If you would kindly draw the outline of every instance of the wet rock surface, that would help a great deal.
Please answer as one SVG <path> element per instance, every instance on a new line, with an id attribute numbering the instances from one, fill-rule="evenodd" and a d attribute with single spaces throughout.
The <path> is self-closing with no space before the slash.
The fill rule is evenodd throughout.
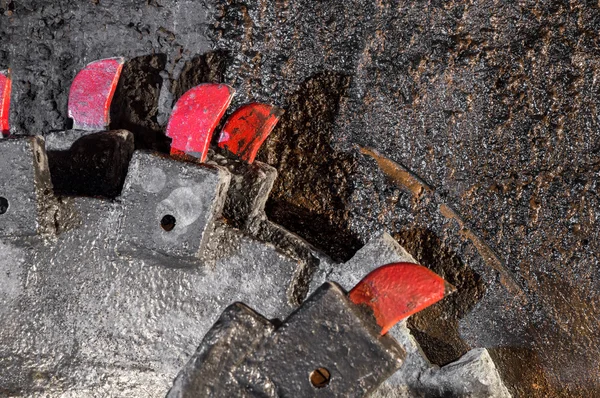
<path id="1" fill-rule="evenodd" d="M 64 1 L 0 1 L 0 69 L 10 66 L 14 75 L 11 126 L 14 134 L 40 134 L 67 128 L 66 112 L 67 90 L 76 72 L 94 59 L 114 56 L 151 57 L 150 68 L 124 68 L 125 79 L 113 102 L 124 108 L 113 115 L 114 128 L 130 128 L 145 148 L 165 149 L 161 132 L 173 102 L 189 84 L 218 80 L 233 85 L 238 92 L 232 108 L 251 100 L 273 103 L 287 111 L 258 157 L 280 171 L 266 214 L 335 258 L 348 259 L 373 231 L 385 228 L 419 260 L 459 287 L 459 295 L 413 318 L 409 324 L 429 358 L 440 366 L 456 360 L 471 348 L 486 347 L 514 396 L 594 396 L 598 394 L 599 281 L 598 240 L 600 149 L 597 131 L 600 11 L 597 3 L 519 2 L 333 2 L 187 1 L 165 0 L 129 3 L 103 0 L 82 2 Z"/>

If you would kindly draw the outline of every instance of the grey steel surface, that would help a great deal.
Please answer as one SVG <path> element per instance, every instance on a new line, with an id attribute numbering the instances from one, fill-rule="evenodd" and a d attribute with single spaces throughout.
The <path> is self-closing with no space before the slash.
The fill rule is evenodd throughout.
<path id="1" fill-rule="evenodd" d="M 249 164 L 236 158 L 232 154 L 225 152 L 215 153 L 212 149 L 209 153 L 209 159 L 208 163 L 218 165 L 225 168 L 231 172 L 232 180 L 230 184 L 224 209 L 224 216 L 233 222 L 236 227 L 241 228 L 247 228 L 261 218 L 264 214 L 264 207 L 277 175 L 277 170 L 267 164 L 257 161 L 251 164 Z"/>
<path id="2" fill-rule="evenodd" d="M 34 235 L 46 228 L 43 210 L 45 198 L 51 194 L 50 172 L 48 166 L 48 162 L 44 148 L 44 140 L 40 137 L 29 137 L 22 139 L 12 139 L 0 140 L 0 175 L 0 197 L 4 198 L 7 205 L 4 213 L 0 215 L 2 219 L 0 223 L 0 236 L 30 236 Z"/>
<path id="3" fill-rule="evenodd" d="M 172 387 L 167 394 L 167 398 L 181 398 L 241 396 L 240 386 L 232 375 L 236 368 L 258 345 L 263 339 L 274 331 L 275 327 L 271 322 L 242 303 L 234 303 L 225 309 L 217 321 L 208 332 L 197 349 L 188 362 L 175 379 Z"/>
<path id="4" fill-rule="evenodd" d="M 165 254 L 180 257 L 195 257 L 201 254 L 214 221 L 220 214 L 225 201 L 230 178 L 229 173 L 217 167 L 181 162 L 160 154 L 137 151 L 134 155 L 130 163 L 121 198 L 123 205 L 126 209 L 121 227 L 121 235 L 129 244 Z M 172 216 L 175 222 L 174 228 L 167 230 L 160 225 L 164 216 Z"/>
<path id="5" fill-rule="evenodd" d="M 178 377 L 169 398 L 210 396 L 221 397 L 363 397 L 373 391 L 401 366 L 405 353 L 395 340 L 387 336 L 382 336 L 371 313 L 349 301 L 344 291 L 337 284 L 325 283 L 278 327 L 268 327 L 266 320 L 240 305 L 231 306 L 213 327 L 192 359 Z M 314 387 L 310 380 L 311 373 L 321 367 L 330 373 L 329 383 L 321 388 Z M 214 363 L 221 365 L 215 368 Z"/>
<path id="6" fill-rule="evenodd" d="M 24 207 L 14 206 L 0 216 L 0 223 L 22 220 L 24 232 L 0 237 L 0 320 L 0 392 L 7 396 L 30 397 L 40 396 L 57 397 L 133 397 L 164 396 L 177 375 L 224 309 L 235 301 L 244 302 L 269 318 L 286 318 L 296 307 L 299 296 L 308 293 L 312 272 L 343 275 L 343 265 L 334 264 L 288 231 L 266 220 L 259 200 L 257 228 L 240 231 L 218 219 L 229 171 L 179 162 L 145 152 L 136 152 L 131 162 L 123 195 L 112 200 L 87 197 L 54 197 L 41 138 L 23 138 L 0 141 L 0 178 L 1 196 L 16 198 Z M 179 216 L 189 214 L 188 200 L 165 202 L 178 189 L 206 183 L 206 191 L 191 188 L 192 200 L 202 198 L 210 202 L 197 230 L 189 231 L 188 247 L 177 247 L 176 252 L 165 252 L 163 242 L 154 240 L 153 232 L 160 228 L 160 217 L 165 209 Z M 407 254 L 396 244 L 390 246 L 390 237 L 383 235 L 357 253 L 353 273 L 362 273 L 361 263 L 367 268 L 380 262 L 402 258 Z M 391 391 L 413 390 L 401 376 Z M 41 164 L 37 175 L 33 163 L 39 151 Z M 201 256 L 196 256 L 204 238 L 207 244 Z M 43 197 L 38 195 L 41 187 L 45 187 Z"/>
<path id="7" fill-rule="evenodd" d="M 59 235 L 38 235 L 23 239 L 12 237 L 0 240 L 0 268 L 4 280 L 0 288 L 2 326 L 0 330 L 0 387 L 10 395 L 29 396 L 37 394 L 69 396 L 160 396 L 165 394 L 174 377 L 223 309 L 233 301 L 245 301 L 269 316 L 278 316 L 293 310 L 288 306 L 287 289 L 293 278 L 297 262 L 289 259 L 274 248 L 251 239 L 240 232 L 224 226 L 215 228 L 211 235 L 213 243 L 218 243 L 215 252 L 207 251 L 204 260 L 189 258 L 183 263 L 174 255 L 142 258 L 116 253 L 136 234 L 149 236 L 143 225 L 124 225 L 129 220 L 153 219 L 147 226 L 161 228 L 154 211 L 169 194 L 158 196 L 147 193 L 144 207 L 129 207 L 127 199 L 112 201 L 93 198 L 73 198 L 64 205 L 63 213 L 70 212 Z M 179 173 L 190 176 L 190 184 L 198 182 L 195 178 L 208 170 L 207 180 L 215 183 L 205 193 L 210 201 L 216 197 L 219 171 L 195 165 L 177 164 Z M 18 213 L 23 219 L 36 213 L 37 202 L 32 200 L 32 207 Z M 138 154 L 140 168 L 153 162 L 153 155 Z M 176 214 L 185 210 L 186 201 L 174 201 L 171 210 Z M 161 250 L 162 246 L 149 239 L 145 244 L 148 252 Z M 171 170 L 170 159 L 160 160 L 153 165 L 164 166 L 163 173 Z M 6 172 L 0 181 L 10 190 Z M 143 183 L 141 179 L 131 179 L 131 185 Z M 194 253 L 198 250 L 201 240 L 196 238 Z M 32 137 L 16 141 L 29 142 Z"/>
<path id="8" fill-rule="evenodd" d="M 264 380 L 265 385 L 272 384 L 276 393 L 272 396 L 291 397 L 362 397 L 371 392 L 400 367 L 405 354 L 397 342 L 388 336 L 380 336 L 378 327 L 370 314 L 362 312 L 361 308 L 351 303 L 344 292 L 336 284 L 326 283 L 304 302 L 302 306 L 287 318 L 281 326 L 261 344 L 257 350 L 239 368 L 238 379 L 243 377 L 251 384 L 255 380 Z M 310 382 L 309 375 L 318 368 L 325 368 L 331 373 L 331 380 L 325 388 L 315 388 Z"/>

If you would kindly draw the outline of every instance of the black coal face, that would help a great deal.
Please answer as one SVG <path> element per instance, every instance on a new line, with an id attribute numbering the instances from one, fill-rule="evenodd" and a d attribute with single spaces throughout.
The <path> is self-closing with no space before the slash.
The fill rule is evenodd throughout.
<path id="1" fill-rule="evenodd" d="M 334 150 L 331 145 L 334 122 L 340 102 L 349 86 L 350 80 L 348 76 L 327 72 L 315 76 L 303 83 L 298 91 L 288 98 L 289 107 L 259 154 L 259 158 L 277 168 L 279 173 L 266 208 L 267 214 L 270 219 L 297 233 L 334 258 L 343 261 L 348 260 L 362 244 L 357 236 L 349 230 L 347 208 L 352 193 L 351 176 L 354 171 L 353 156 Z"/>

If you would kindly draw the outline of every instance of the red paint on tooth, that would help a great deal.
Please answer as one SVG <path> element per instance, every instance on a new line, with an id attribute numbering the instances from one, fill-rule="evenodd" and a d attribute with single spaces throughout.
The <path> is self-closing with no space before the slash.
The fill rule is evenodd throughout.
<path id="1" fill-rule="evenodd" d="M 279 108 L 265 104 L 257 103 L 252 103 L 241 107 L 232 114 L 227 121 L 220 135 L 218 146 L 228 150 L 249 163 L 253 163 L 260 147 L 277 123 L 284 111 Z"/>
<path id="2" fill-rule="evenodd" d="M 10 76 L 10 71 L 2 71 L 0 74 L 0 133 L 5 137 L 9 135 L 9 118 L 10 102 L 11 88 L 12 84 Z"/>
<path id="3" fill-rule="evenodd" d="M 72 118 L 74 123 L 74 128 L 88 130 L 100 130 L 108 127 L 110 120 L 110 107 L 113 96 L 116 89 L 124 61 L 124 58 L 111 58 L 96 61 L 89 64 L 77 74 L 70 88 L 68 103 L 68 116 Z"/>
<path id="4" fill-rule="evenodd" d="M 196 86 L 185 93 L 178 101 L 173 110 L 166 129 L 166 135 L 172 138 L 171 149 L 172 154 L 182 152 L 198 158 L 202 163 L 206 158 L 212 135 L 229 105 L 234 94 L 233 88 L 224 84 L 212 84 L 208 83 Z"/>
<path id="5" fill-rule="evenodd" d="M 371 308 L 378 324 L 382 328 L 381 335 L 387 333 L 396 323 L 421 310 L 439 301 L 447 294 L 456 289 L 439 276 L 425 267 L 410 263 L 393 263 L 378 268 L 370 273 L 350 291 L 349 298 L 354 304 L 365 305 Z"/>

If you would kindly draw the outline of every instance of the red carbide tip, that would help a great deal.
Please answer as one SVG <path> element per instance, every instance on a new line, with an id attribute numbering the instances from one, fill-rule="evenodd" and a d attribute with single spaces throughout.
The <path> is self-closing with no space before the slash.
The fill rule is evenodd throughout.
<path id="1" fill-rule="evenodd" d="M 110 120 L 110 107 L 113 96 L 116 89 L 124 61 L 124 58 L 110 58 L 93 62 L 89 64 L 77 74 L 71 86 L 68 101 L 68 116 L 73 119 L 73 126 L 76 129 L 93 130 L 101 130 L 108 127 Z"/>
<path id="2" fill-rule="evenodd" d="M 185 93 L 178 101 L 173 110 L 166 129 L 166 135 L 172 138 L 171 149 L 172 154 L 182 152 L 198 158 L 201 163 L 205 161 L 213 132 L 227 109 L 235 92 L 230 86 L 223 84 L 212 84 L 208 83 L 196 86 Z"/>
<path id="3" fill-rule="evenodd" d="M 370 273 L 349 292 L 349 300 L 358 305 L 366 305 L 371 308 L 378 324 L 382 329 L 381 334 L 386 334 L 396 323 L 421 310 L 439 301 L 448 293 L 454 291 L 453 287 L 436 274 L 425 267 L 410 263 L 393 263 L 378 268 Z"/>
<path id="4" fill-rule="evenodd" d="M 0 71 L 0 133 L 5 137 L 9 135 L 9 116 L 10 102 L 11 88 L 12 84 L 10 76 L 10 70 Z"/>
<path id="5" fill-rule="evenodd" d="M 284 112 L 282 109 L 265 104 L 257 103 L 251 103 L 243 106 L 236 110 L 228 119 L 220 135 L 218 146 L 228 150 L 249 163 L 253 163 L 260 147 L 277 123 L 280 117 Z"/>

